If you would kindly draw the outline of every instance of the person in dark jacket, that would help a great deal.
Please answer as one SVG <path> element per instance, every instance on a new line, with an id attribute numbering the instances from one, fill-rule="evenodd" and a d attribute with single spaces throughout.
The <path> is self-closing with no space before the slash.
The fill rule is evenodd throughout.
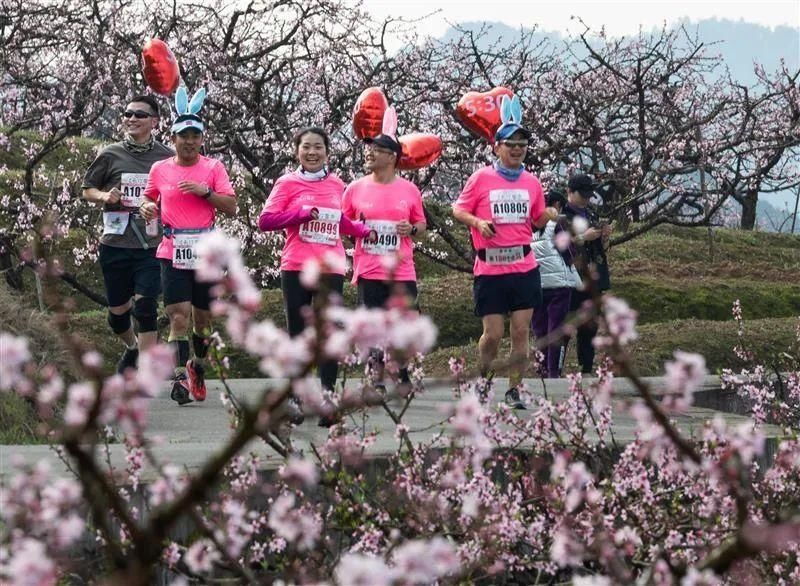
<path id="1" fill-rule="evenodd" d="M 573 291 L 570 307 L 571 311 L 575 311 L 592 298 L 592 290 L 596 289 L 601 292 L 610 289 L 610 274 L 606 252 L 606 244 L 611 232 L 611 226 L 601 222 L 599 216 L 590 204 L 591 197 L 596 193 L 597 187 L 592 178 L 584 174 L 575 174 L 569 179 L 567 191 L 567 204 L 564 209 L 564 214 L 572 226 L 575 235 L 573 239 L 577 266 L 587 275 L 592 274 L 596 276 L 592 283 L 584 277 L 584 288 Z M 597 321 L 593 320 L 578 327 L 576 337 L 577 357 L 583 374 L 592 373 L 595 351 L 592 341 L 597 332 Z M 574 228 L 578 217 L 584 221 L 585 230 Z"/>

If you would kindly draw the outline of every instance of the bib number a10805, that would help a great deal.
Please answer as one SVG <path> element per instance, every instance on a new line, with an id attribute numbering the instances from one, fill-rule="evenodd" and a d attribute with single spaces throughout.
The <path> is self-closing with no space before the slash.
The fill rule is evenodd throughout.
<path id="1" fill-rule="evenodd" d="M 376 232 L 378 237 L 376 242 L 373 243 L 363 240 L 363 249 L 366 253 L 376 255 L 385 255 L 394 253 L 399 250 L 400 246 L 401 237 L 397 232 L 396 222 L 392 221 L 372 220 L 366 220 L 365 225 Z"/>
<path id="2" fill-rule="evenodd" d="M 122 192 L 121 201 L 122 206 L 135 208 L 141 206 L 144 191 L 146 186 L 148 175 L 140 173 L 122 173 L 120 191 Z"/>
<path id="3" fill-rule="evenodd" d="M 530 221 L 530 197 L 527 190 L 517 189 L 508 189 L 506 190 L 491 190 L 489 196 L 492 219 L 495 224 L 510 224 L 525 223 Z"/>
<path id="4" fill-rule="evenodd" d="M 201 235 L 197 233 L 190 234 L 173 234 L 173 267 L 186 270 L 194 270 L 197 265 L 196 245 Z"/>
<path id="5" fill-rule="evenodd" d="M 316 220 L 311 220 L 301 225 L 299 232 L 300 239 L 305 242 L 320 244 L 331 246 L 335 245 L 339 239 L 339 228 L 341 217 L 341 210 L 326 208 L 317 208 L 318 212 L 318 216 Z"/>

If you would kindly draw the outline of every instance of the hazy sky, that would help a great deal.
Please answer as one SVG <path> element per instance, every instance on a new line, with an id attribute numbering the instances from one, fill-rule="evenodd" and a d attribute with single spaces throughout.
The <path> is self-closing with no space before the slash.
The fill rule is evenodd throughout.
<path id="1" fill-rule="evenodd" d="M 416 18 L 435 13 L 418 24 L 419 33 L 440 37 L 451 23 L 470 21 L 500 21 L 510 25 L 530 27 L 537 23 L 542 30 L 566 33 L 580 30 L 570 16 L 579 15 L 593 30 L 605 25 L 607 32 L 615 36 L 637 32 L 641 24 L 646 30 L 687 17 L 693 20 L 717 17 L 733 20 L 743 20 L 771 27 L 782 25 L 800 27 L 800 0 L 697 0 L 693 1 L 681 0 L 668 1 L 660 0 L 487 0 L 480 2 L 469 0 L 363 0 L 364 5 L 375 17 L 396 16 Z"/>

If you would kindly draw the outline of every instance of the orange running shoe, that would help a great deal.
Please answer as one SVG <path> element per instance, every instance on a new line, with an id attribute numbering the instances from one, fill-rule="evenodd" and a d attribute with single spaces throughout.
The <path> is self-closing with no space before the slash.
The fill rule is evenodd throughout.
<path id="1" fill-rule="evenodd" d="M 189 389 L 194 400 L 200 402 L 204 401 L 206 398 L 207 391 L 204 378 L 204 368 L 194 360 L 190 359 L 186 364 L 186 371 L 189 384 Z"/>

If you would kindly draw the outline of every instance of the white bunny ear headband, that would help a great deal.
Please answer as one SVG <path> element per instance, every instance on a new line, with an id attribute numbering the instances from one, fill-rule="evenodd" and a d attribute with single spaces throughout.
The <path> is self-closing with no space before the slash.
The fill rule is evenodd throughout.
<path id="1" fill-rule="evenodd" d="M 522 126 L 522 110 L 520 101 L 517 95 L 510 99 L 504 95 L 501 100 L 500 110 L 501 120 L 501 125 L 495 133 L 495 141 L 503 140 L 509 137 L 518 131 L 522 131 L 528 139 L 531 133 Z"/>
<path id="2" fill-rule="evenodd" d="M 390 106 L 385 111 L 383 117 L 381 134 L 371 138 L 365 138 L 364 143 L 373 143 L 379 146 L 390 149 L 399 156 L 402 154 L 402 147 L 396 137 L 397 129 L 397 114 L 395 108 Z"/>
<path id="3" fill-rule="evenodd" d="M 200 132 L 204 132 L 204 123 L 198 114 L 204 103 L 206 93 L 204 88 L 198 89 L 189 102 L 185 86 L 181 86 L 176 90 L 175 101 L 175 105 L 178 116 L 175 120 L 171 128 L 173 134 L 179 133 L 187 129 L 192 128 Z"/>

